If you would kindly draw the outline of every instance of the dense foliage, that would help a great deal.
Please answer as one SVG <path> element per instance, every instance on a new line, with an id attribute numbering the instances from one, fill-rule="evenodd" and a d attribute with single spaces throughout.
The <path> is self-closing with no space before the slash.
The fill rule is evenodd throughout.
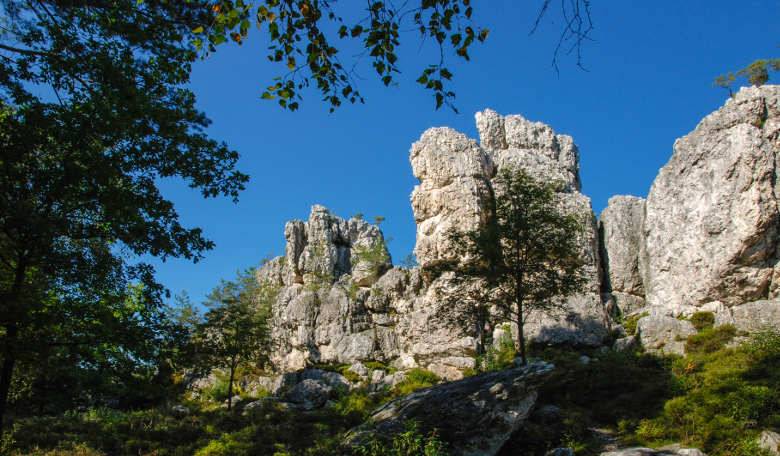
<path id="1" fill-rule="evenodd" d="M 540 183 L 523 170 L 507 167 L 494 178 L 495 197 L 488 201 L 485 208 L 488 219 L 471 231 L 450 231 L 449 240 L 457 257 L 467 259 L 459 264 L 447 263 L 437 267 L 438 272 L 454 272 L 450 283 L 459 289 L 459 293 L 447 292 L 452 296 L 466 296 L 468 299 L 457 299 L 443 307 L 444 311 L 464 323 L 482 325 L 489 320 L 495 323 L 510 321 L 517 325 L 519 346 L 523 365 L 527 363 L 524 323 L 532 312 L 554 312 L 563 310 L 565 297 L 582 289 L 584 282 L 579 254 L 578 239 L 582 229 L 584 215 L 566 213 L 561 201 L 555 193 L 556 183 Z"/>
<path id="2" fill-rule="evenodd" d="M 122 371 L 122 383 L 132 382 L 135 374 L 155 363 L 171 341 L 182 339 L 181 332 L 167 317 L 161 300 L 165 290 L 155 282 L 152 267 L 133 260 L 143 254 L 198 260 L 213 244 L 202 236 L 200 229 L 182 227 L 171 202 L 163 198 L 155 183 L 161 178 L 180 178 L 207 196 L 227 195 L 235 200 L 249 178 L 233 169 L 239 155 L 201 133 L 210 121 L 194 107 L 194 95 L 184 88 L 195 53 L 182 39 L 202 17 L 202 4 L 186 2 L 22 2 L 2 1 L 2 55 L 0 59 L 0 266 L 0 416 L 5 415 L 7 396 L 25 385 L 53 384 L 58 373 L 71 370 L 100 371 L 107 384 Z M 32 374 L 39 367 L 56 364 L 62 367 L 40 374 Z M 145 284 L 131 294 L 129 283 Z M 32 380 L 15 379 L 15 370 Z"/>

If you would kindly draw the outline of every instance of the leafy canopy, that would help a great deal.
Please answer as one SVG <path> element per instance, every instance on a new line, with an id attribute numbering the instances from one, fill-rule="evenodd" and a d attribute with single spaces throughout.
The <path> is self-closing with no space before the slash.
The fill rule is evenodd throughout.
<path id="1" fill-rule="evenodd" d="M 470 322 L 509 321 L 516 323 L 519 329 L 519 343 L 524 365 L 527 361 L 523 326 L 532 312 L 554 312 L 564 309 L 563 298 L 582 289 L 584 282 L 578 237 L 583 230 L 581 217 L 577 214 L 566 213 L 555 191 L 556 183 L 539 183 L 522 169 L 507 167 L 494 180 L 495 197 L 487 203 L 488 220 L 471 231 L 451 231 L 449 238 L 458 256 L 462 259 L 461 263 L 444 265 L 441 269 L 455 272 L 451 283 L 461 290 L 453 296 L 465 296 L 466 300 L 458 298 L 446 311 Z"/>
<path id="2" fill-rule="evenodd" d="M 263 349 L 266 344 L 267 320 L 270 316 L 271 307 L 276 297 L 271 285 L 260 285 L 255 276 L 256 268 L 251 268 L 238 272 L 236 281 L 222 281 L 207 297 L 205 304 L 210 309 L 204 314 L 203 322 L 198 325 L 195 340 L 203 357 L 203 368 L 219 368 L 227 370 L 229 374 L 228 395 L 228 410 L 232 405 L 232 396 L 235 373 L 239 367 L 248 363 L 263 365 L 267 359 Z"/>
<path id="3" fill-rule="evenodd" d="M 0 417 L 4 414 L 15 368 L 23 369 L 62 353 L 63 347 L 121 347 L 125 356 L 106 355 L 100 365 L 113 367 L 128 360 L 148 361 L 143 345 L 130 342 L 154 341 L 146 331 L 168 325 L 162 321 L 164 289 L 155 282 L 152 267 L 132 260 L 142 254 L 198 260 L 214 244 L 203 237 L 200 229 L 182 227 L 172 203 L 164 198 L 155 184 L 162 178 L 180 178 L 207 197 L 223 195 L 236 199 L 249 177 L 234 170 L 238 154 L 201 133 L 210 121 L 195 108 L 195 96 L 185 88 L 195 53 L 182 38 L 205 17 L 199 3 L 180 2 L 35 1 L 25 2 L 3 0 L 0 69 L 0 266 Z M 142 300 L 132 301 L 128 283 L 144 283 Z"/>

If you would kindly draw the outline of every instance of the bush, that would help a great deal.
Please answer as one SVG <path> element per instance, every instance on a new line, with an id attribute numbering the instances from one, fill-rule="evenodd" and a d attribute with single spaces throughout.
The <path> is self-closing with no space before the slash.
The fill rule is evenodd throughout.
<path id="1" fill-rule="evenodd" d="M 629 335 L 634 335 L 636 331 L 636 327 L 639 320 L 644 317 L 651 315 L 645 311 L 644 313 L 637 315 L 633 315 L 627 319 L 624 325 L 623 324 L 624 328 Z"/>
<path id="2" fill-rule="evenodd" d="M 685 352 L 690 354 L 697 353 L 713 353 L 721 349 L 733 338 L 736 333 L 736 329 L 730 325 L 724 325 L 714 329 L 711 327 L 702 329 L 699 333 L 689 337 L 685 345 Z"/>
<path id="3" fill-rule="evenodd" d="M 714 324 L 714 314 L 711 312 L 696 312 L 687 319 L 693 324 L 697 331 L 701 331 L 707 329 L 712 329 Z"/>
<path id="4" fill-rule="evenodd" d="M 483 372 L 499 370 L 506 370 L 510 368 L 512 361 L 516 358 L 517 353 L 514 341 L 509 333 L 505 332 L 501 336 L 498 342 L 498 347 L 489 346 L 482 355 L 477 356 L 476 368 L 478 372 Z"/>
<path id="5" fill-rule="evenodd" d="M 369 438 L 369 442 L 355 448 L 354 454 L 364 456 L 387 456 L 394 455 L 417 456 L 447 456 L 445 444 L 439 440 L 438 430 L 434 429 L 426 433 L 421 430 L 419 421 L 414 420 L 408 420 L 404 422 L 402 430 L 388 435 L 376 432 L 372 433 Z"/>
<path id="6" fill-rule="evenodd" d="M 201 394 L 204 398 L 209 399 L 215 402 L 222 402 L 228 399 L 228 392 L 229 382 L 222 380 L 218 380 L 215 384 L 208 388 L 202 389 Z M 239 394 L 236 386 L 234 383 L 234 394 Z"/>
<path id="7" fill-rule="evenodd" d="M 735 332 L 733 328 L 724 326 L 716 329 L 704 329 L 689 351 L 688 358 L 674 361 L 674 375 L 690 384 L 684 393 L 666 402 L 660 416 L 642 422 L 636 431 L 635 436 L 640 444 L 653 446 L 664 442 L 677 441 L 696 447 L 709 454 L 714 453 L 725 455 L 760 455 L 760 451 L 752 444 L 760 429 L 776 428 L 780 423 L 780 371 L 776 368 L 780 360 L 780 336 L 776 332 L 756 335 L 751 342 L 735 349 L 719 349 Z"/>
<path id="8" fill-rule="evenodd" d="M 392 391 L 392 397 L 397 398 L 411 393 L 422 388 L 432 386 L 438 384 L 442 379 L 436 374 L 427 370 L 419 368 L 410 370 L 406 380 L 398 384 Z"/>
<path id="9" fill-rule="evenodd" d="M 654 355 L 636 353 L 629 350 L 604 352 L 587 364 L 583 364 L 578 358 L 584 355 L 594 358 L 594 352 L 587 350 L 577 350 L 571 347 L 547 348 L 536 356 L 557 366 L 550 379 L 540 389 L 539 403 L 553 404 L 572 413 L 579 413 L 587 419 L 603 426 L 617 426 L 621 420 L 638 420 L 654 417 L 660 412 L 665 401 L 673 396 L 674 384 L 671 368 L 664 360 Z"/>

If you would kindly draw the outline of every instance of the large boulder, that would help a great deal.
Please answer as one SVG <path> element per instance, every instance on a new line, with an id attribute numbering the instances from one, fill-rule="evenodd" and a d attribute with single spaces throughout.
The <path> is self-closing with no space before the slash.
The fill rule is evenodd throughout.
<path id="1" fill-rule="evenodd" d="M 780 300 L 761 300 L 737 306 L 731 308 L 732 323 L 738 331 L 746 333 L 751 333 L 769 330 L 777 330 L 780 326 Z"/>
<path id="2" fill-rule="evenodd" d="M 537 363 L 513 370 L 484 373 L 453 382 L 425 388 L 387 403 L 379 408 L 369 417 L 368 424 L 354 430 L 350 434 L 348 442 L 353 445 L 365 444 L 372 432 L 391 434 L 403 429 L 403 423 L 411 419 L 419 421 L 424 429 L 440 429 L 441 440 L 448 443 L 450 453 L 455 456 L 487 456 L 496 454 L 510 435 L 527 417 L 533 408 L 539 386 L 551 375 L 554 366 L 543 363 Z"/>
<path id="3" fill-rule="evenodd" d="M 685 340 L 698 332 L 690 321 L 682 320 L 673 317 L 661 315 L 651 315 L 639 319 L 636 328 L 636 335 L 642 345 L 648 352 L 655 353 L 684 355 Z"/>
<path id="4" fill-rule="evenodd" d="M 282 398 L 285 402 L 297 405 L 304 410 L 311 410 L 323 407 L 330 397 L 332 389 L 320 380 L 306 379 L 299 383 L 284 394 Z"/>
<path id="5" fill-rule="evenodd" d="M 705 118 L 692 133 L 676 141 L 672 158 L 661 170 L 650 191 L 646 204 L 640 267 L 647 300 L 652 304 L 665 306 L 698 305 L 713 301 L 722 301 L 727 307 L 773 296 L 779 285 L 780 273 L 775 272 L 780 258 L 778 228 L 780 217 L 778 212 L 776 180 L 777 170 L 777 155 L 780 151 L 780 86 L 763 86 L 742 89 L 719 110 Z"/>

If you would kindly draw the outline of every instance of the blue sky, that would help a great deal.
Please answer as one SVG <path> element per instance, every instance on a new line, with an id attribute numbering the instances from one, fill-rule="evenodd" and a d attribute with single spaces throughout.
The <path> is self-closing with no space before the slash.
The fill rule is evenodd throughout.
<path id="1" fill-rule="evenodd" d="M 724 104 L 729 94 L 723 89 L 711 86 L 715 76 L 737 70 L 759 58 L 778 58 L 780 5 L 777 0 L 628 2 L 624 0 L 591 0 L 592 40 L 582 46 L 582 71 L 573 56 L 559 56 L 559 75 L 550 65 L 563 22 L 553 8 L 533 36 L 528 37 L 543 1 L 473 0 L 474 21 L 491 31 L 484 44 L 473 44 L 470 63 L 448 56 L 459 115 L 444 107 L 436 111 L 433 97 L 414 81 L 435 56 L 433 47 L 421 47 L 417 32 L 401 35 L 399 86 L 384 88 L 367 62 L 358 66 L 359 88 L 366 101 L 364 105 L 344 105 L 331 115 L 316 90 L 304 92 L 300 110 L 293 113 L 259 97 L 274 77 L 283 75 L 285 67 L 268 63 L 265 50 L 269 44 L 265 35 L 254 28 L 244 46 L 222 45 L 209 59 L 195 63 L 190 83 L 200 107 L 213 122 L 206 133 L 241 153 L 239 169 L 252 178 L 236 205 L 226 198 L 204 200 L 199 193 L 176 181 L 161 181 L 164 194 L 173 201 L 185 226 L 198 227 L 217 245 L 197 265 L 184 260 L 152 261 L 159 280 L 175 294 L 186 289 L 193 301 L 200 303 L 221 278 L 233 279 L 237 270 L 256 265 L 269 253 L 284 253 L 284 224 L 291 219 L 307 220 L 312 205 L 321 204 L 345 219 L 361 211 L 368 220 L 379 214 L 387 219 L 380 227 L 394 240 L 388 245 L 395 264 L 413 251 L 416 229 L 408 197 L 417 183 L 408 161 L 410 146 L 430 127 L 448 126 L 478 140 L 474 114 L 489 107 L 503 115 L 516 114 L 551 125 L 557 133 L 571 135 L 580 150 L 582 192 L 591 198 L 595 214 L 602 212 L 611 196 L 629 194 L 645 198 L 656 175 L 672 154 L 674 140 L 692 131 L 701 119 Z M 345 0 L 336 5 L 342 8 L 364 3 Z"/>

